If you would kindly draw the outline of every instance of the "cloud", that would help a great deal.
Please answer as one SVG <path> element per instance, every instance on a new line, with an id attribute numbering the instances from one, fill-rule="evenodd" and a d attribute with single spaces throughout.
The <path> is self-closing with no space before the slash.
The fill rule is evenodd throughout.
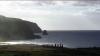
<path id="1" fill-rule="evenodd" d="M 95 0 L 97 1 L 93 1 L 87 0 L 88 1 L 80 0 L 75 0 L 77 1 L 71 0 L 72 1 L 66 0 L 68 1 L 4 1 L 0 2 L 0 14 L 9 16 L 14 17 L 23 18 L 21 19 L 27 20 L 33 22 L 37 22 L 39 25 L 40 26 L 44 29 L 51 29 L 49 28 L 55 29 L 60 28 L 57 30 L 62 29 L 66 30 L 69 29 L 67 30 L 78 29 L 76 30 L 81 29 L 98 29 L 98 27 L 95 27 L 99 25 L 99 22 L 98 24 L 94 22 L 98 22 L 100 20 L 94 18 L 99 18 L 99 14 L 98 12 L 100 8 L 99 7 L 99 1 Z M 57 23 L 59 24 L 55 23 L 55 22 L 59 21 L 58 22 L 62 21 L 61 24 Z M 63 23 L 67 22 L 66 21 L 71 23 L 66 23 L 62 28 Z M 50 23 L 53 21 L 51 20 L 55 20 L 54 22 L 55 24 Z M 58 26 L 56 27 L 58 28 L 51 27 L 54 25 Z M 87 17 L 87 18 L 84 17 L 84 14 Z M 62 18 L 65 17 L 65 18 L 63 21 Z M 74 19 L 74 18 L 78 18 L 79 19 Z M 86 24 L 83 23 L 86 22 Z M 70 14 L 70 18 L 69 16 Z M 86 19 L 82 19 L 84 18 Z M 44 26 L 45 24 L 45 28 Z M 35 17 L 37 18 L 34 18 Z M 81 22 L 78 22 L 79 21 Z M 96 24 L 93 24 L 94 23 Z"/>
<path id="2" fill-rule="evenodd" d="M 99 23 L 100 19 L 100 11 L 94 11 L 92 12 L 87 12 L 83 13 L 86 15 L 86 19 L 87 18 L 91 21 L 96 25 L 100 27 L 99 24 L 100 26 L 100 21 Z"/>
<path id="3" fill-rule="evenodd" d="M 95 0 L 78 0 L 77 3 L 76 3 L 72 5 L 79 6 L 95 6 L 100 5 L 100 1 L 98 0 L 93 1 Z"/>
<path id="4" fill-rule="evenodd" d="M 22 5 L 26 6 L 31 5 L 69 5 L 67 4 L 72 5 L 78 5 L 82 6 L 91 5 L 95 5 L 100 4 L 100 0 L 16 0 L 12 1 L 14 0 L 8 0 L 13 2 L 17 2 L 19 3 L 15 5 Z M 5 1 L 7 0 L 2 0 Z"/>

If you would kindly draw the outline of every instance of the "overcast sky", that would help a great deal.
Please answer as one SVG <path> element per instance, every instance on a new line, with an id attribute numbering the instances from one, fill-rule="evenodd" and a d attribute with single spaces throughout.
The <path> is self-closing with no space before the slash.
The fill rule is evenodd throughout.
<path id="1" fill-rule="evenodd" d="M 84 0 L 68 1 L 34 1 L 30 0 L 32 1 L 0 1 L 0 15 L 2 15 L 10 17 L 15 17 L 19 18 L 33 22 L 36 22 L 44 31 L 44 29 L 49 30 L 100 30 L 100 1 L 97 0 L 93 1 L 87 0 L 89 1 Z"/>

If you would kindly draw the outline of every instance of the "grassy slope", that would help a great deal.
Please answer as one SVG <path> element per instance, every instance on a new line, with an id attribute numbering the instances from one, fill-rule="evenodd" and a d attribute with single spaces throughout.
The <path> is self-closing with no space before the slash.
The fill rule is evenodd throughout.
<path id="1" fill-rule="evenodd" d="M 51 48 L 53 47 L 49 48 L 51 47 L 48 48 L 44 47 L 46 48 L 42 47 L 34 47 L 30 49 L 26 49 L 26 47 L 22 47 L 24 48 L 19 49 L 21 48 L 14 48 L 16 49 L 11 48 L 7 49 L 1 49 L 0 47 L 0 56 L 100 56 L 100 48 L 82 48 L 76 49 L 62 48 Z"/>

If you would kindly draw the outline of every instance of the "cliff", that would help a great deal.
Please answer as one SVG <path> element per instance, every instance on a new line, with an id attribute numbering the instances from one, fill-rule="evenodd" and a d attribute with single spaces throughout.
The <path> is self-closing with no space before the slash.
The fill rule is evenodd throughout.
<path id="1" fill-rule="evenodd" d="M 0 40 L 2 41 L 15 40 L 21 40 L 34 39 L 39 38 L 41 37 L 37 37 L 33 34 L 36 33 L 40 33 L 41 31 L 40 27 L 35 23 L 27 21 L 17 18 L 13 18 L 2 16 L 0 16 Z"/>

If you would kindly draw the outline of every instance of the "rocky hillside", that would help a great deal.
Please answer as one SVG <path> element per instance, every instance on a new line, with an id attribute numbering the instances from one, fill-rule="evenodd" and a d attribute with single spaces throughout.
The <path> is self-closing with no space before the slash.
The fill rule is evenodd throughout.
<path id="1" fill-rule="evenodd" d="M 13 40 L 20 40 L 33 39 L 39 38 L 41 37 L 37 37 L 33 34 L 36 33 L 40 33 L 41 31 L 40 27 L 35 23 L 23 20 L 22 20 L 18 18 L 13 18 L 2 16 L 0 16 L 0 41 L 4 41 Z"/>

